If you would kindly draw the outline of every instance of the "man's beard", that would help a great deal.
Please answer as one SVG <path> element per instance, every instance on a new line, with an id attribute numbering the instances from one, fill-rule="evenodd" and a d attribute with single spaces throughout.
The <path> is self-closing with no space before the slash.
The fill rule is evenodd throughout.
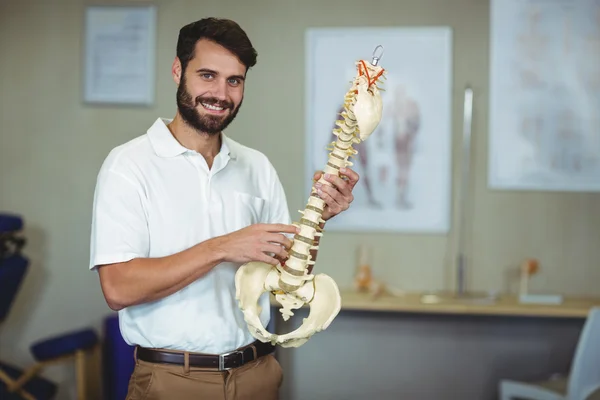
<path id="1" fill-rule="evenodd" d="M 185 80 L 183 77 L 177 91 L 177 106 L 180 114 L 186 123 L 198 131 L 204 133 L 211 135 L 217 134 L 224 130 L 235 118 L 243 101 L 236 107 L 231 102 L 219 100 L 212 97 L 205 97 L 199 96 L 193 99 L 186 88 Z M 200 115 L 202 114 L 195 108 L 203 103 L 221 107 L 225 110 L 230 109 L 229 114 L 225 117 L 214 115 Z"/>

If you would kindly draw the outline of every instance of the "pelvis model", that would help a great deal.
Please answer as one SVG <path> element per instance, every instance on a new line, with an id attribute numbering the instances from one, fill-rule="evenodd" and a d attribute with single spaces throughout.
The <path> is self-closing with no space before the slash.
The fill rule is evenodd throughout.
<path id="1" fill-rule="evenodd" d="M 310 250 L 316 250 L 315 239 L 323 234 L 320 228 L 321 218 L 325 205 L 313 186 L 306 208 L 300 212 L 302 216 L 299 222 L 300 231 L 294 237 L 288 260 L 282 265 L 275 266 L 259 262 L 246 263 L 238 269 L 235 278 L 237 301 L 252 335 L 259 340 L 284 347 L 298 347 L 307 342 L 312 335 L 327 328 L 340 311 L 341 299 L 338 287 L 332 278 L 324 274 L 311 275 L 314 263 L 311 259 Z M 351 146 L 367 139 L 379 124 L 382 116 L 382 101 L 378 84 L 385 76 L 385 71 L 379 64 L 383 48 L 379 45 L 375 50 L 371 61 L 361 60 L 356 61 L 357 74 L 345 96 L 343 120 L 338 121 L 333 132 L 338 138 L 327 148 L 330 152 L 323 173 L 339 175 L 339 168 L 352 165 L 348 158 L 358 152 Z M 293 314 L 292 310 L 300 308 L 306 304 L 310 307 L 309 315 L 300 327 L 290 333 L 279 335 L 268 332 L 260 321 L 259 299 L 264 292 L 270 292 L 282 306 L 279 310 L 286 321 Z M 319 182 L 323 184 L 331 184 L 320 177 Z"/>

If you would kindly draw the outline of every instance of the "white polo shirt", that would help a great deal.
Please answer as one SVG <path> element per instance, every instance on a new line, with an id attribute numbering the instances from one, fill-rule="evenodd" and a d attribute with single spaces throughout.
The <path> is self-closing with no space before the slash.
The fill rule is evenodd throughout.
<path id="1" fill-rule="evenodd" d="M 235 231 L 255 223 L 291 223 L 285 194 L 275 169 L 263 153 L 242 145 L 223 135 L 222 145 L 210 171 L 203 156 L 182 146 L 172 135 L 166 125 L 170 120 L 159 118 L 146 133 L 112 150 L 102 165 L 98 176 L 94 198 L 91 240 L 90 270 L 100 264 L 123 262 L 136 258 L 159 257 L 174 254 L 208 239 Z M 131 345 L 210 353 L 223 353 L 254 342 L 235 299 L 234 275 L 240 264 L 222 263 L 193 283 L 168 297 L 149 303 L 128 307 L 119 311 L 120 328 L 125 341 Z M 264 294 L 260 301 L 262 324 L 267 327 L 270 311 L 268 294 Z"/>

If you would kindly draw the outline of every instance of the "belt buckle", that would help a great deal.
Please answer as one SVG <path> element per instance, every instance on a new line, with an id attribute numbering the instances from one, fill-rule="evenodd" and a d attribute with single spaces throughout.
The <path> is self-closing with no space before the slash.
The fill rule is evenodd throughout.
<path id="1" fill-rule="evenodd" d="M 226 368 L 225 365 L 225 360 L 228 356 L 236 354 L 240 354 L 241 358 L 240 364 L 237 366 L 240 366 L 244 364 L 244 354 L 243 350 L 235 350 L 227 353 L 219 354 L 219 371 L 224 371 L 232 369 L 234 367 Z"/>

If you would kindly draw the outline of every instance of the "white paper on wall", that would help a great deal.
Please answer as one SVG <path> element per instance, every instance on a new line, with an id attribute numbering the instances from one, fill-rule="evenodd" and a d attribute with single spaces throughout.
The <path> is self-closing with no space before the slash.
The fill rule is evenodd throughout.
<path id="1" fill-rule="evenodd" d="M 95 103 L 150 105 L 154 100 L 155 89 L 156 19 L 156 6 L 87 6 L 85 17 L 85 67 L 84 98 L 87 103 Z"/>

